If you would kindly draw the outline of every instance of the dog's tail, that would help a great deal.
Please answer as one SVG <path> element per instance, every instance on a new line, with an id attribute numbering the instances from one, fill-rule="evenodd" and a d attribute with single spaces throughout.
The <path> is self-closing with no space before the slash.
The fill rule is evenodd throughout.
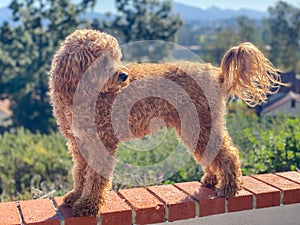
<path id="1" fill-rule="evenodd" d="M 254 107 L 262 102 L 266 102 L 268 95 L 276 93 L 281 85 L 285 85 L 281 81 L 279 72 L 263 54 L 260 50 L 250 43 L 246 42 L 232 48 L 227 51 L 222 60 L 221 66 L 222 74 L 220 78 L 222 85 L 224 96 L 229 97 L 237 97 L 243 100 L 250 106 Z"/>

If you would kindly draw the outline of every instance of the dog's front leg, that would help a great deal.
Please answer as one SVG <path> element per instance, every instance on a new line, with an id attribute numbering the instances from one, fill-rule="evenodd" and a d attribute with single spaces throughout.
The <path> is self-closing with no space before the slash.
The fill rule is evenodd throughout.
<path id="1" fill-rule="evenodd" d="M 84 176 L 85 170 L 87 165 L 85 161 L 80 154 L 73 154 L 74 165 L 73 166 L 72 173 L 74 182 L 73 183 L 73 189 L 66 194 L 64 196 L 63 201 L 64 205 L 69 206 L 67 207 L 72 207 L 74 204 L 80 197 L 82 193 L 84 182 Z"/>
<path id="2" fill-rule="evenodd" d="M 73 190 L 64 195 L 63 201 L 66 206 L 72 207 L 76 201 L 80 198 L 83 190 L 84 180 L 84 175 L 86 171 L 87 164 L 86 161 L 80 153 L 74 137 L 70 137 L 68 141 L 68 148 L 72 155 L 74 163 L 72 171 L 73 181 Z"/>
<path id="3" fill-rule="evenodd" d="M 107 147 L 99 149 L 95 149 L 90 141 L 89 143 L 84 143 L 91 148 L 88 148 L 89 152 L 85 156 L 87 163 L 88 164 L 84 172 L 84 181 L 83 188 L 81 196 L 73 206 L 73 212 L 74 216 L 95 216 L 98 214 L 105 202 L 105 198 L 107 197 L 107 193 L 111 185 L 111 178 L 113 173 L 114 165 L 114 157 L 116 149 L 116 144 L 104 145 Z"/>
<path id="4" fill-rule="evenodd" d="M 105 202 L 105 199 L 111 183 L 109 179 L 101 175 L 91 167 L 87 167 L 87 172 L 85 177 L 85 181 L 84 188 L 82 194 L 80 198 L 73 206 L 73 212 L 74 216 L 96 216 Z"/>

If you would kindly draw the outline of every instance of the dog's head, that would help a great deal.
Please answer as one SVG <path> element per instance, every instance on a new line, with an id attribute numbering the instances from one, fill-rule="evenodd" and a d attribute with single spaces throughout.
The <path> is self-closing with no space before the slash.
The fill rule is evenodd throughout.
<path id="1" fill-rule="evenodd" d="M 77 30 L 66 38 L 64 42 L 54 56 L 50 73 L 51 76 L 50 81 L 50 89 L 60 92 L 65 96 L 69 98 L 70 102 L 73 99 L 78 83 L 86 72 L 91 72 L 92 78 L 103 80 L 104 84 L 99 87 L 99 92 L 116 92 L 127 85 L 129 81 L 129 73 L 121 64 L 121 51 L 117 40 L 112 35 L 94 30 L 85 29 L 83 30 Z"/>
<path id="2" fill-rule="evenodd" d="M 116 92 L 116 93 L 120 90 L 125 87 L 129 84 L 129 70 L 125 67 L 121 67 L 115 72 L 114 72 L 112 76 L 110 76 L 103 86 L 100 91 L 101 93 L 112 92 Z"/>

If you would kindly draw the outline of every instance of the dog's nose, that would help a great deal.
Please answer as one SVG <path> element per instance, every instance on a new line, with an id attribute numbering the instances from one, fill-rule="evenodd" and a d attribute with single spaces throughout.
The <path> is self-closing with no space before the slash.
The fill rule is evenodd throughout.
<path id="1" fill-rule="evenodd" d="M 128 76 L 128 74 L 124 72 L 123 72 L 119 74 L 119 79 L 123 82 L 127 80 Z"/>

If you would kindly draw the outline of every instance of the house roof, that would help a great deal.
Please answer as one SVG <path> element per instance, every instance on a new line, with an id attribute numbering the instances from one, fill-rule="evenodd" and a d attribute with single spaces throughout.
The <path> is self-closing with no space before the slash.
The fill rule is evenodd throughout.
<path id="1" fill-rule="evenodd" d="M 293 100 L 300 103 L 300 94 L 298 94 L 292 91 L 289 91 L 288 93 L 281 98 L 277 100 L 272 102 L 267 106 L 263 108 L 262 113 L 265 114 L 276 109 L 281 106 Z"/>
<path id="2" fill-rule="evenodd" d="M 279 90 L 279 92 L 282 92 L 287 93 L 291 91 L 293 91 L 295 93 L 300 94 L 300 81 L 299 77 L 297 77 L 296 73 L 293 71 L 289 72 L 280 74 L 281 76 L 281 80 L 283 83 L 287 83 L 291 85 L 289 86 L 281 86 Z"/>

